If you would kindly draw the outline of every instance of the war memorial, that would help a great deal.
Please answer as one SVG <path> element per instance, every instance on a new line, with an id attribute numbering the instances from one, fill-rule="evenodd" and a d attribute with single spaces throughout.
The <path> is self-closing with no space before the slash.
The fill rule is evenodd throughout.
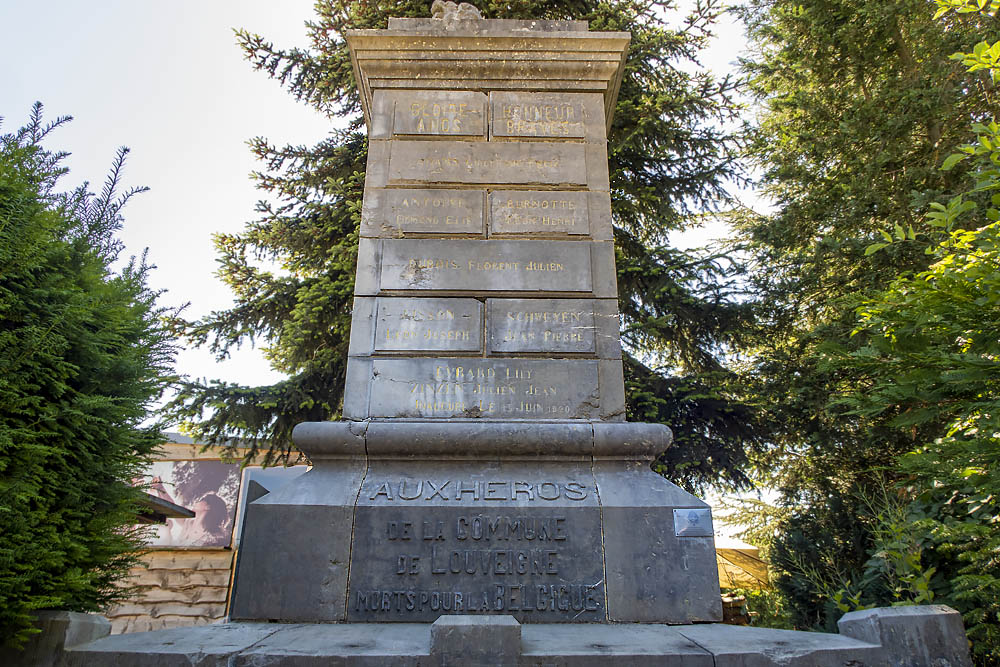
<path id="1" fill-rule="evenodd" d="M 295 483 L 270 493 L 258 487 L 246 514 L 227 624 L 115 636 L 69 645 L 59 660 L 66 665 L 706 665 L 969 665 L 960 616 L 944 606 L 878 609 L 846 615 L 838 635 L 723 626 L 710 507 L 651 471 L 648 464 L 672 439 L 667 426 L 626 422 L 606 140 L 629 44 L 628 33 L 589 32 L 587 22 L 483 20 L 471 6 L 437 2 L 435 18 L 390 20 L 387 30 L 355 30 L 346 34 L 370 136 L 343 421 L 299 424 L 293 438 L 315 466 Z"/>

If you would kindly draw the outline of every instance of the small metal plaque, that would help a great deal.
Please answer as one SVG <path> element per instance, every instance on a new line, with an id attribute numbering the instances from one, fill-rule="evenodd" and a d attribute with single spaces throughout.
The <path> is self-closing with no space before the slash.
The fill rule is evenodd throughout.
<path id="1" fill-rule="evenodd" d="M 673 510 L 675 535 L 679 537 L 710 537 L 714 535 L 710 509 L 696 508 L 676 508 Z"/>

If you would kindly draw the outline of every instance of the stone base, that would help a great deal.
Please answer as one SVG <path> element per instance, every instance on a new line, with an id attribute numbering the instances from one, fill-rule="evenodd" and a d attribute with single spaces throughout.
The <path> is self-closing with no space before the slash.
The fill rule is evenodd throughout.
<path id="1" fill-rule="evenodd" d="M 53 610 L 42 610 L 37 613 L 35 625 L 39 632 L 31 637 L 20 650 L 9 648 L 0 648 L 0 664 L 9 667 L 56 667 L 61 664 L 65 650 L 71 647 L 87 643 L 109 635 L 111 630 L 111 624 L 105 617 L 95 614 Z"/>
<path id="2" fill-rule="evenodd" d="M 296 443 L 311 457 L 315 467 L 293 483 L 248 504 L 230 614 L 233 621 L 429 623 L 447 614 L 512 614 L 520 623 L 613 622 L 689 623 L 722 620 L 710 507 L 651 471 L 646 461 L 669 444 L 670 430 L 659 424 L 472 422 L 355 422 L 303 424 L 295 432 Z"/>
<path id="3" fill-rule="evenodd" d="M 313 625 L 236 623 L 112 636 L 66 651 L 65 667 L 92 667 L 114 665 L 125 667 L 252 667 L 316 667 L 332 665 L 381 666 L 572 666 L 675 665 L 686 667 L 830 667 L 855 666 L 966 667 L 969 654 L 941 653 L 939 645 L 918 645 L 925 626 L 938 622 L 935 608 L 923 608 L 927 612 L 891 622 L 896 630 L 917 641 L 914 653 L 901 653 L 899 645 L 882 645 L 850 636 L 711 624 L 674 626 L 641 624 L 603 624 L 519 625 L 511 616 L 444 616 L 433 624 L 331 624 Z M 951 639 L 948 651 L 965 641 L 961 628 Z M 870 610 L 877 617 L 896 610 Z"/>

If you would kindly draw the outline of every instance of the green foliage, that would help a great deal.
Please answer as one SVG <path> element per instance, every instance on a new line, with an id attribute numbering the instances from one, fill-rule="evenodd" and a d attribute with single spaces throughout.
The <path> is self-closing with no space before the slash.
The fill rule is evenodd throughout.
<path id="1" fill-rule="evenodd" d="M 920 419 L 904 405 L 879 394 L 874 366 L 886 367 L 883 359 L 872 359 L 873 368 L 832 362 L 844 356 L 862 359 L 880 345 L 876 330 L 857 331 L 857 305 L 885 290 L 897 276 L 920 274 L 936 260 L 926 253 L 919 211 L 938 201 L 955 201 L 938 210 L 946 227 L 962 228 L 962 210 L 987 204 L 990 195 L 976 191 L 954 199 L 976 169 L 971 159 L 946 159 L 968 140 L 968 125 L 988 118 L 996 106 L 991 78 L 980 71 L 967 78 L 961 61 L 949 57 L 963 46 L 996 36 L 1000 28 L 992 18 L 972 13 L 936 22 L 926 0 L 753 0 L 742 10 L 757 51 L 745 65 L 763 112 L 749 135 L 749 156 L 761 166 L 765 191 L 777 205 L 770 216 L 744 215 L 736 222 L 752 255 L 761 329 L 758 339 L 744 349 L 749 359 L 742 369 L 775 427 L 773 447 L 758 460 L 763 483 L 779 490 L 782 514 L 770 547 L 777 588 L 787 596 L 796 626 L 831 628 L 844 607 L 924 599 L 935 593 L 942 567 L 927 540 L 899 534 L 895 542 L 866 499 L 873 490 L 906 478 L 899 457 L 941 433 L 943 414 Z M 846 395 L 882 400 L 882 411 L 860 411 L 842 400 Z M 913 368 L 913 391 L 926 391 L 928 369 Z M 917 328 L 900 345 L 914 344 L 922 334 Z"/>
<path id="2" fill-rule="evenodd" d="M 750 617 L 752 626 L 759 627 L 785 629 L 794 629 L 783 597 L 772 589 L 740 589 L 730 589 L 726 592 L 731 595 L 744 597 L 746 601 L 745 608 Z"/>
<path id="3" fill-rule="evenodd" d="M 677 13 L 672 3 L 520 0 L 476 3 L 488 18 L 589 20 L 591 30 L 630 30 L 632 39 L 610 138 L 610 172 L 624 342 L 632 355 L 627 359 L 630 419 L 668 420 L 678 435 L 696 434 L 660 459 L 661 468 L 690 489 L 720 480 L 735 487 L 747 485 L 745 450 L 761 446 L 763 429 L 746 403 L 737 402 L 737 377 L 725 371 L 722 354 L 741 339 L 749 325 L 749 307 L 738 301 L 737 268 L 722 257 L 680 252 L 669 247 L 668 234 L 700 223 L 699 215 L 726 205 L 725 180 L 737 177 L 732 137 L 718 127 L 736 113 L 733 82 L 691 68 L 720 10 L 715 0 L 699 3 L 678 29 L 666 25 L 664 15 Z M 355 3 L 338 0 L 322 0 L 316 4 L 317 18 L 309 24 L 310 49 L 279 49 L 259 35 L 238 31 L 239 42 L 252 65 L 281 82 L 296 98 L 330 117 L 346 117 L 349 126 L 313 147 L 275 147 L 259 137 L 251 145 L 266 169 L 255 175 L 263 192 L 275 201 L 258 204 L 259 217 L 240 234 L 217 237 L 222 276 L 235 292 L 237 305 L 196 322 L 179 323 L 177 329 L 196 344 L 208 344 L 221 359 L 242 342 L 261 342 L 274 367 L 291 377 L 273 386 L 252 388 L 216 383 L 190 383 L 171 407 L 203 441 L 221 445 L 234 435 L 253 448 L 266 445 L 270 462 L 284 459 L 293 452 L 289 433 L 297 422 L 340 417 L 367 146 L 362 134 L 359 101 L 343 33 L 346 28 L 386 29 L 388 17 L 430 17 L 430 0 Z M 274 262 L 281 270 L 262 269 L 260 261 Z"/>
<path id="4" fill-rule="evenodd" d="M 18 131 L 0 136 L 0 459 L 0 643 L 17 646 L 29 635 L 34 611 L 48 607 L 92 612 L 124 597 L 128 590 L 119 586 L 142 543 L 142 532 L 133 526 L 139 492 L 129 484 L 140 473 L 160 439 L 157 428 L 141 426 L 164 385 L 174 350 L 146 280 L 150 266 L 134 259 L 116 274 L 111 268 L 123 248 L 113 235 L 122 225 L 121 209 L 138 188 L 119 194 L 120 176 L 127 150 L 120 148 L 101 194 L 94 196 L 83 186 L 65 194 L 55 191 L 64 155 L 43 149 L 42 139 L 69 118 L 43 123 L 41 105 L 36 103 L 29 123 Z"/>

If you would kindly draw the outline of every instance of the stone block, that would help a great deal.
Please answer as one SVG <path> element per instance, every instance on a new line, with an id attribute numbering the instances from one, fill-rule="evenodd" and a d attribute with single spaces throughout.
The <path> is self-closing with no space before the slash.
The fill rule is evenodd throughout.
<path id="1" fill-rule="evenodd" d="M 387 632 L 384 626 L 348 624 L 273 625 L 274 631 L 254 645 L 239 652 L 224 667 L 329 667 L 333 665 L 350 665 L 354 667 L 407 667 L 427 664 L 430 652 L 430 632 L 427 626 L 399 624 Z"/>
<path id="2" fill-rule="evenodd" d="M 352 310 L 352 319 L 348 352 L 348 356 L 368 356 L 373 352 L 374 342 L 375 320 L 377 299 L 373 297 L 359 297 L 354 298 Z"/>
<path id="3" fill-rule="evenodd" d="M 604 100 L 602 95 L 595 93 L 578 93 L 556 92 L 547 93 L 529 92 L 494 91 L 489 94 L 492 109 L 490 135 L 497 138 L 532 138 L 605 140 Z"/>
<path id="4" fill-rule="evenodd" d="M 112 629 L 111 624 L 105 617 L 95 614 L 53 610 L 42 610 L 36 612 L 35 626 L 40 632 L 31 636 L 20 650 L 0 647 L 0 663 L 8 667 L 58 667 L 63 664 L 64 650 L 108 636 Z"/>
<path id="5" fill-rule="evenodd" d="M 595 314 L 595 301 L 570 299 L 488 299 L 488 348 L 491 353 L 544 353 L 561 354 L 565 353 L 592 354 L 597 353 Z"/>
<path id="6" fill-rule="evenodd" d="M 722 613 L 713 537 L 677 537 L 673 525 L 674 508 L 710 509 L 705 503 L 651 471 L 646 462 L 606 461 L 599 460 L 594 463 L 595 478 L 600 492 L 604 522 L 604 541 L 608 594 L 608 617 L 612 622 L 661 622 L 674 623 L 720 621 Z"/>
<path id="7" fill-rule="evenodd" d="M 952 608 L 942 605 L 928 605 L 870 609 L 846 613 L 838 622 L 838 628 L 841 634 L 868 643 L 882 645 L 882 660 L 876 664 L 891 667 L 972 667 L 969 648 L 961 615 Z"/>
<path id="8" fill-rule="evenodd" d="M 329 463 L 315 462 L 315 467 L 291 483 L 247 505 L 238 570 L 234 580 L 230 617 L 236 620 L 267 620 L 327 622 L 342 621 L 346 619 L 346 600 L 354 505 L 365 471 L 364 459 Z"/>
<path id="9" fill-rule="evenodd" d="M 484 293 L 494 292 L 569 293 L 590 292 L 595 288 L 594 271 L 601 271 L 599 288 L 604 292 L 617 284 L 612 273 L 609 284 L 606 268 L 593 263 L 608 261 L 607 250 L 613 251 L 608 242 L 499 240 L 443 240 L 385 239 L 376 242 L 381 251 L 362 243 L 359 255 L 357 294 L 372 294 L 372 280 L 361 278 L 362 270 L 378 269 L 377 292 L 425 290 Z M 378 258 L 365 258 L 363 268 L 361 252 L 370 252 Z"/>
<path id="10" fill-rule="evenodd" d="M 478 190 L 405 189 L 370 188 L 365 190 L 362 214 L 361 235 L 372 237 L 396 237 L 415 235 L 483 236 L 485 230 L 484 201 L 486 191 Z"/>
<path id="11" fill-rule="evenodd" d="M 675 628 L 678 633 L 695 643 L 714 656 L 714 667 L 858 667 L 879 665 L 880 651 L 878 646 L 835 634 L 713 624 L 709 625 L 688 625 Z M 906 662 L 914 667 L 921 663 Z"/>
<path id="12" fill-rule="evenodd" d="M 523 665 L 543 665 L 551 667 L 660 667 L 667 665 L 674 667 L 715 667 L 712 655 L 671 627 L 660 625 L 630 624 L 597 625 L 596 624 L 551 626 L 525 625 L 522 629 Z"/>
<path id="13" fill-rule="evenodd" d="M 377 299 L 374 347 L 375 353 L 396 352 L 420 353 L 425 352 L 481 352 L 483 348 L 483 303 L 474 299 L 448 298 L 397 298 L 381 297 Z"/>
<path id="14" fill-rule="evenodd" d="M 370 138 L 387 138 L 391 136 L 410 135 L 430 137 L 486 137 L 486 97 L 483 93 L 467 91 L 429 90 L 383 90 L 374 90 Z"/>
<path id="15" fill-rule="evenodd" d="M 530 191 L 502 190 L 490 192 L 490 220 L 489 227 L 491 236 L 530 236 L 547 237 L 590 236 L 589 193 L 581 191 Z"/>
<path id="16" fill-rule="evenodd" d="M 587 152 L 590 145 L 571 143 L 508 142 L 414 141 L 393 140 L 389 154 L 387 183 L 393 185 L 436 184 L 476 185 L 497 184 L 584 186 L 588 184 L 588 166 L 588 161 L 598 157 Z M 603 156 L 606 183 L 607 159 L 604 146 L 595 146 Z M 365 180 L 372 185 L 381 185 L 377 180 Z"/>
<path id="17" fill-rule="evenodd" d="M 147 632 L 113 635 L 69 650 L 65 657 L 65 667 L 107 667 L 111 665 L 126 667 L 231 667 L 231 656 L 255 644 L 285 626 L 266 624 L 224 624 L 179 628 Z"/>
<path id="18" fill-rule="evenodd" d="M 467 615 L 443 616 L 432 624 L 430 653 L 433 664 L 444 666 L 461 665 L 469 667 L 516 667 L 521 653 L 521 625 L 511 616 L 493 616 L 487 617 Z"/>
<path id="19" fill-rule="evenodd" d="M 604 620 L 604 567 L 601 549 L 601 511 L 588 464 L 581 463 L 451 462 L 446 466 L 429 462 L 373 461 L 358 500 L 354 533 L 348 616 L 350 621 L 401 622 L 432 621 L 442 614 L 511 614 L 522 622 L 582 622 Z"/>
<path id="20" fill-rule="evenodd" d="M 434 418 L 551 419 L 595 419 L 602 410 L 598 368 L 599 361 L 583 359 L 550 360 L 532 359 L 408 358 L 395 359 L 374 358 L 371 363 L 369 402 L 366 416 L 376 418 Z"/>

